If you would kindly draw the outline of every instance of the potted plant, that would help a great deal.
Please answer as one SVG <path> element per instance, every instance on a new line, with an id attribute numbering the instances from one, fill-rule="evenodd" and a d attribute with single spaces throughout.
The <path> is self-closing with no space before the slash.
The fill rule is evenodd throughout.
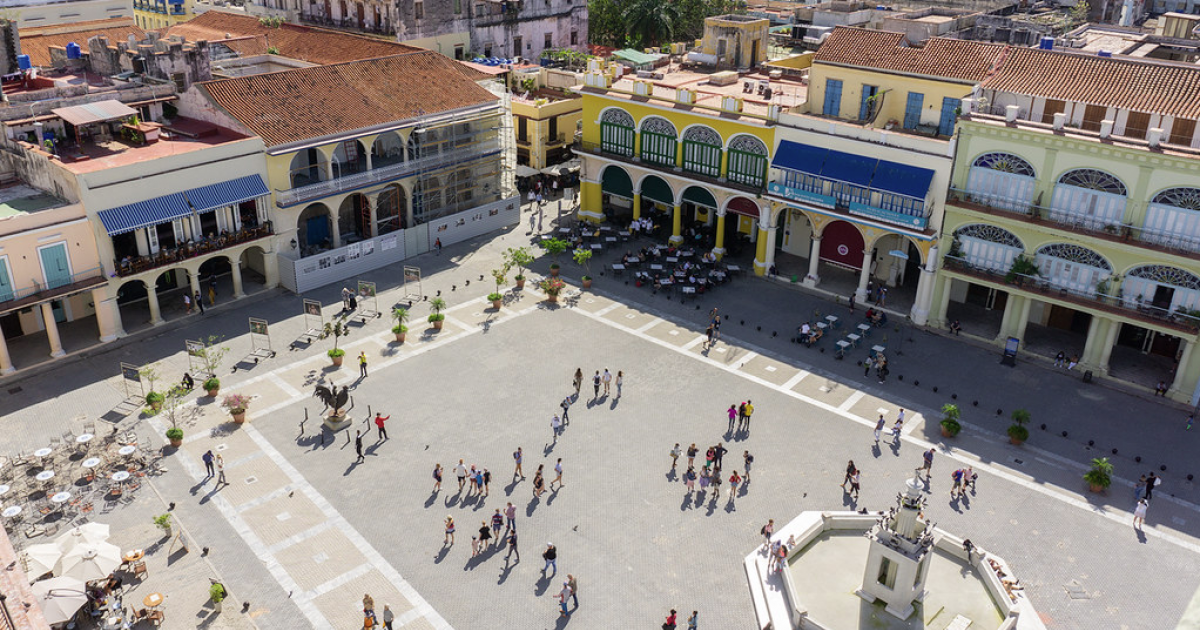
<path id="1" fill-rule="evenodd" d="M 1012 444 L 1019 445 L 1028 439 L 1029 431 L 1024 425 L 1029 422 L 1031 415 L 1027 410 L 1021 409 L 1017 409 L 1011 415 L 1014 422 L 1007 430 L 1007 434 Z"/>
<path id="2" fill-rule="evenodd" d="M 590 269 L 589 263 L 593 255 L 593 251 L 590 249 L 578 248 L 572 254 L 574 262 L 584 268 L 585 273 L 582 277 L 582 282 L 583 288 L 588 289 L 591 287 L 593 278 L 589 275 Z"/>
<path id="3" fill-rule="evenodd" d="M 146 396 L 145 400 L 152 410 L 156 412 L 160 410 L 163 402 L 165 398 L 163 394 L 152 390 Z"/>
<path id="4" fill-rule="evenodd" d="M 208 396 L 214 398 L 218 395 L 221 384 L 219 379 L 214 376 L 204 380 L 203 386 Z"/>
<path id="5" fill-rule="evenodd" d="M 445 316 L 441 311 L 446 308 L 446 303 L 444 299 L 437 297 L 429 301 L 431 312 L 427 319 L 432 325 L 435 330 L 442 330 L 444 322 Z"/>
<path id="6" fill-rule="evenodd" d="M 183 430 L 178 427 L 172 427 L 167 430 L 165 434 L 171 446 L 178 449 L 182 444 L 184 434 Z"/>
<path id="7" fill-rule="evenodd" d="M 1034 261 L 1023 255 L 1018 255 L 1013 261 L 1010 269 L 1005 276 L 1005 281 L 1022 287 L 1025 277 L 1035 277 L 1040 275 L 1040 270 Z"/>
<path id="8" fill-rule="evenodd" d="M 492 304 L 495 309 L 499 310 L 502 306 L 503 296 L 500 292 L 500 288 L 507 283 L 507 274 L 510 268 L 507 264 L 498 269 L 493 269 L 491 273 L 496 284 L 496 290 L 488 295 L 487 298 Z"/>
<path id="9" fill-rule="evenodd" d="M 957 405 L 947 403 L 942 406 L 943 419 L 940 424 L 943 437 L 954 437 L 961 431 L 962 427 L 959 421 L 961 412 Z"/>
<path id="10" fill-rule="evenodd" d="M 553 257 L 553 261 L 550 267 L 551 276 L 558 276 L 560 268 L 558 262 L 558 257 L 569 247 L 569 243 L 565 240 L 556 238 L 552 238 L 539 241 L 539 246 Z"/>
<path id="11" fill-rule="evenodd" d="M 557 302 L 558 296 L 565 287 L 565 283 L 560 279 L 556 277 L 544 278 L 538 285 L 546 294 L 549 302 Z"/>
<path id="12" fill-rule="evenodd" d="M 199 360 L 203 368 L 203 372 L 211 376 L 202 384 L 209 397 L 216 398 L 220 385 L 220 381 L 215 375 L 219 371 L 221 362 L 229 351 L 229 347 L 222 347 L 218 345 L 222 338 L 219 336 L 213 335 L 202 341 L 198 347 L 189 342 L 188 347 L 189 354 Z"/>
<path id="13" fill-rule="evenodd" d="M 1089 489 L 1093 492 L 1099 493 L 1108 488 L 1112 482 L 1113 467 L 1106 457 L 1101 458 L 1094 458 L 1091 462 L 1091 468 L 1083 477 L 1085 481 L 1089 484 Z"/>
<path id="14" fill-rule="evenodd" d="M 227 593 L 223 585 L 219 582 L 213 582 L 210 587 L 210 599 L 213 603 L 214 611 L 218 613 L 222 611 L 222 602 L 227 597 Z"/>
<path id="15" fill-rule="evenodd" d="M 229 411 L 235 423 L 240 424 L 245 423 L 245 415 L 251 401 L 251 397 L 243 394 L 232 394 L 226 396 L 221 403 L 223 408 Z"/>
<path id="16" fill-rule="evenodd" d="M 409 316 L 408 310 L 404 308 L 398 307 L 392 311 L 392 318 L 396 321 L 396 325 L 392 328 L 392 332 L 395 334 L 395 338 L 398 343 L 404 343 L 408 327 L 405 325 L 408 320 Z"/>
<path id="17" fill-rule="evenodd" d="M 320 336 L 322 339 L 330 337 L 334 337 L 334 347 L 327 352 L 335 367 L 340 367 L 344 361 L 345 350 L 338 348 L 338 341 L 341 336 L 347 336 L 350 330 L 347 324 L 348 314 L 325 323 L 323 332 Z"/>
<path id="18" fill-rule="evenodd" d="M 509 248 L 505 254 L 505 263 L 510 267 L 516 267 L 518 272 L 514 279 L 518 290 L 523 290 L 526 278 L 523 274 L 525 268 L 532 264 L 534 258 L 528 247 L 522 247 L 518 248 Z"/>
<path id="19" fill-rule="evenodd" d="M 165 536 L 169 538 L 172 534 L 172 525 L 171 521 L 172 515 L 169 513 L 165 513 L 152 518 L 155 525 L 164 531 Z"/>

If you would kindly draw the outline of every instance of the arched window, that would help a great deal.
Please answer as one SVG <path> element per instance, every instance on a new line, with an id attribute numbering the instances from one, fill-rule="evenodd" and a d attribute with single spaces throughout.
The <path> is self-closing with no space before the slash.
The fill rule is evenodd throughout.
<path id="1" fill-rule="evenodd" d="M 973 162 L 968 173 L 967 194 L 972 201 L 997 208 L 1024 213 L 1028 212 L 1032 204 L 1036 179 L 1036 174 L 1032 166 L 1025 160 L 1015 155 L 1007 153 L 994 152 L 982 155 Z"/>
<path id="2" fill-rule="evenodd" d="M 728 151 L 728 157 L 727 178 L 732 181 L 760 188 L 765 186 L 766 180 L 768 152 L 766 145 L 757 137 L 743 134 L 735 137 L 731 140 Z"/>
<path id="3" fill-rule="evenodd" d="M 629 157 L 634 154 L 635 125 L 633 117 L 627 112 L 618 108 L 608 108 L 601 115 L 601 150 L 608 153 L 612 153 Z"/>
<path id="4" fill-rule="evenodd" d="M 1127 189 L 1123 183 L 1115 177 L 1105 172 L 1094 169 L 1075 169 L 1061 176 L 1054 190 L 1050 211 L 1050 219 L 1088 229 L 1114 231 L 1123 221 L 1126 204 Z"/>
<path id="5" fill-rule="evenodd" d="M 641 158 L 649 163 L 670 166 L 674 166 L 676 162 L 677 132 L 674 126 L 667 120 L 657 117 L 648 117 L 643 121 L 641 129 Z"/>
<path id="6" fill-rule="evenodd" d="M 1148 207 L 1147 214 L 1142 235 L 1144 240 L 1182 249 L 1191 252 L 1200 251 L 1200 189 L 1196 188 L 1179 187 L 1167 189 L 1155 195 Z"/>
<path id="7" fill-rule="evenodd" d="M 1040 270 L 1042 277 L 1055 286 L 1086 295 L 1094 295 L 1097 291 L 1097 285 L 1108 278 L 1112 272 L 1112 265 L 1099 254 L 1090 249 L 1073 244 L 1057 243 L 1044 246 L 1039 249 L 1036 256 L 1036 263 Z"/>
<path id="8" fill-rule="evenodd" d="M 1012 266 L 1013 260 L 1024 251 L 1024 246 L 1020 239 L 1012 233 L 996 226 L 984 224 L 974 224 L 959 228 L 954 234 L 959 251 L 956 255 L 974 266 L 1006 273 Z"/>
<path id="9" fill-rule="evenodd" d="M 719 177 L 723 142 L 719 133 L 707 126 L 698 125 L 688 128 L 683 134 L 683 169 L 712 177 Z"/>
<path id="10" fill-rule="evenodd" d="M 1123 284 L 1122 297 L 1124 304 L 1146 308 L 1157 308 L 1168 312 L 1183 309 L 1196 310 L 1200 301 L 1200 277 L 1188 271 L 1171 266 L 1159 265 L 1145 265 L 1132 270 L 1127 274 Z"/>

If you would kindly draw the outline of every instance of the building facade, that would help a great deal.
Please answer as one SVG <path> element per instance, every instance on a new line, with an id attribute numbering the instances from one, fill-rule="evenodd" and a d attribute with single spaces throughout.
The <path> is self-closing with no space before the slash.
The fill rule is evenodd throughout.
<path id="1" fill-rule="evenodd" d="M 51 0 L 9 0 L 2 3 L 3 8 L 12 14 L 12 19 L 19 28 L 55 26 L 84 22 L 99 21 L 120 18 L 132 18 L 134 13 L 132 0 L 73 0 L 66 2 Z"/>
<path id="2" fill-rule="evenodd" d="M 538 68 L 536 72 L 524 72 L 518 75 L 514 88 L 515 94 L 510 98 L 514 126 L 517 164 L 539 171 L 545 168 L 568 161 L 573 157 L 572 146 L 582 119 L 582 100 L 579 95 L 566 89 L 557 89 L 546 86 L 546 69 Z"/>
<path id="3" fill-rule="evenodd" d="M 138 25 L 144 29 L 163 29 L 190 20 L 195 16 L 194 9 L 194 0 L 133 0 L 134 15 Z"/>

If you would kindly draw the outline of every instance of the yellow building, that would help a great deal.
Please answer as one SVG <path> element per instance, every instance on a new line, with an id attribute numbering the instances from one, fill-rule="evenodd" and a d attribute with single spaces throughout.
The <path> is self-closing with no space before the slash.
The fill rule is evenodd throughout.
<path id="1" fill-rule="evenodd" d="M 559 164 L 573 158 L 570 149 L 582 119 L 582 98 L 577 94 L 556 89 L 543 87 L 544 69 L 540 69 L 535 78 L 522 73 L 519 78 L 535 82 L 516 86 L 516 92 L 511 99 L 511 105 L 517 149 L 516 154 L 517 163 L 539 171 L 549 166 Z"/>
<path id="2" fill-rule="evenodd" d="M 146 30 L 167 28 L 192 19 L 195 15 L 193 11 L 194 0 L 133 0 L 134 16 L 138 26 Z"/>

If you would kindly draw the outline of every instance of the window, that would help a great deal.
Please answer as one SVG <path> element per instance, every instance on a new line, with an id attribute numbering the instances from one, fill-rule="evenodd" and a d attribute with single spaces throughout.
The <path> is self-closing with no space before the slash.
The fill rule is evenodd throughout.
<path id="1" fill-rule="evenodd" d="M 982 155 L 973 162 L 968 175 L 967 190 L 970 200 L 997 208 L 1010 210 L 1024 213 L 1028 211 L 1033 199 L 1036 174 L 1032 166 L 1027 161 L 1013 154 L 997 152 Z"/>
<path id="2" fill-rule="evenodd" d="M 923 104 L 924 94 L 912 92 L 908 92 L 906 106 L 903 124 L 903 128 L 908 129 L 914 129 L 920 125 L 920 117 Z"/>
<path id="3" fill-rule="evenodd" d="M 521 117 L 517 117 L 517 142 L 527 142 L 528 119 Z"/>
<path id="4" fill-rule="evenodd" d="M 172 80 L 175 84 L 179 92 L 185 92 L 187 87 L 186 74 L 184 73 L 173 73 L 171 76 Z"/>
<path id="5" fill-rule="evenodd" d="M 46 288 L 53 289 L 67 285 L 71 283 L 71 272 L 65 243 L 58 243 L 39 248 L 39 257 L 41 261 Z"/>
<path id="6" fill-rule="evenodd" d="M 673 125 L 665 119 L 656 117 L 649 117 L 644 120 L 641 129 L 641 156 L 646 162 L 663 165 L 674 166 L 676 162 L 677 133 Z"/>
<path id="7" fill-rule="evenodd" d="M 1107 111 L 1106 107 L 1098 105 L 1086 105 L 1083 119 L 1081 127 L 1085 130 L 1094 131 L 1100 131 L 1101 123 L 1105 116 Z"/>
<path id="8" fill-rule="evenodd" d="M 831 79 L 827 79 L 825 87 L 824 100 L 822 114 L 829 116 L 838 116 L 840 111 L 840 107 L 842 84 L 842 80 Z"/>
<path id="9" fill-rule="evenodd" d="M 1053 124 L 1055 114 L 1065 112 L 1065 101 L 1049 99 L 1047 99 L 1044 106 L 1041 121 L 1044 124 Z"/>
<path id="10" fill-rule="evenodd" d="M 1169 143 L 1185 146 L 1191 146 L 1193 137 L 1195 133 L 1196 121 L 1189 119 L 1185 119 L 1175 118 L 1171 126 Z"/>
<path id="11" fill-rule="evenodd" d="M 0 256 L 0 302 L 12 300 L 15 296 L 13 289 L 12 282 L 8 270 L 6 258 Z"/>
<path id="12" fill-rule="evenodd" d="M 1123 183 L 1110 174 L 1094 169 L 1076 169 L 1063 175 L 1055 186 L 1051 202 L 1050 218 L 1056 221 L 1069 223 L 1090 229 L 1103 229 L 1122 222 L 1127 201 L 1127 190 Z"/>
<path id="13" fill-rule="evenodd" d="M 578 32 L 573 30 L 570 33 L 570 43 L 573 47 L 578 44 Z"/>
<path id="14" fill-rule="evenodd" d="M 749 135 L 739 135 L 731 140 L 728 152 L 727 178 L 731 181 L 757 187 L 765 187 L 767 168 L 767 156 L 768 152 L 765 144 L 757 138 Z"/>
<path id="15" fill-rule="evenodd" d="M 424 15 L 423 4 L 423 0 L 416 0 L 414 4 L 414 18 L 418 20 L 423 19 Z"/>
<path id="16" fill-rule="evenodd" d="M 544 36 L 544 48 L 548 49 L 553 47 L 552 37 L 552 33 L 547 32 Z"/>
<path id="17" fill-rule="evenodd" d="M 484 57 L 485 57 L 489 58 L 493 56 L 492 53 L 492 46 L 491 44 L 487 44 L 484 48 Z"/>
<path id="18" fill-rule="evenodd" d="M 552 117 L 549 121 L 549 125 L 548 138 L 550 142 L 555 142 L 558 137 L 558 117 Z"/>
<path id="19" fill-rule="evenodd" d="M 958 113 L 960 111 L 961 103 L 959 99 L 944 96 L 938 130 L 939 135 L 949 136 L 953 135 Z"/>
<path id="20" fill-rule="evenodd" d="M 464 45 L 456 45 L 454 51 L 454 58 L 457 60 L 464 60 Z"/>
<path id="21" fill-rule="evenodd" d="M 1150 114 L 1142 112 L 1129 111 L 1124 129 L 1124 136 L 1132 138 L 1145 139 L 1150 125 Z"/>
<path id="22" fill-rule="evenodd" d="M 862 92 L 860 105 L 859 120 L 867 120 L 871 119 L 873 110 L 876 102 L 879 88 L 875 86 L 863 84 L 862 88 Z"/>
<path id="23" fill-rule="evenodd" d="M 519 36 L 513 38 L 513 56 L 520 56 L 524 50 L 522 47 L 523 42 L 523 38 Z"/>
<path id="24" fill-rule="evenodd" d="M 601 150 L 607 153 L 612 153 L 627 156 L 633 156 L 635 128 L 633 117 L 623 110 L 616 108 L 608 108 L 601 114 Z"/>
<path id="25" fill-rule="evenodd" d="M 688 128 L 683 135 L 683 169 L 711 177 L 719 177 L 721 167 L 722 137 L 710 127 L 698 125 Z"/>
<path id="26" fill-rule="evenodd" d="M 462 14 L 462 7 L 461 0 L 454 0 L 454 14 Z"/>

